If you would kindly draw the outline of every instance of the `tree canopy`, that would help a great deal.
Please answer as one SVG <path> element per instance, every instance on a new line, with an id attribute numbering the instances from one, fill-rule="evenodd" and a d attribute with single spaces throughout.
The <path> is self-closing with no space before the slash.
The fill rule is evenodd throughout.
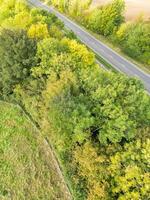
<path id="1" fill-rule="evenodd" d="M 35 65 L 36 41 L 29 38 L 28 37 L 26 32 L 23 30 L 13 30 L 5 29 L 1 31 L 0 38 L 0 67 L 1 81 L 0 79 L 1 85 L 1 91 L 3 95 L 7 95 L 11 93 L 13 90 L 16 84 L 20 83 L 24 80 L 29 76 L 31 67 Z"/>
<path id="2" fill-rule="evenodd" d="M 1 27 L 0 34 L 0 96 L 8 100 L 18 102 L 29 115 L 39 126 L 41 130 L 41 137 L 45 137 L 52 144 L 59 159 L 66 179 L 69 182 L 73 197 L 80 200 L 106 200 L 110 199 L 123 200 L 148 200 L 150 193 L 150 172 L 149 168 L 150 160 L 150 153 L 149 149 L 150 141 L 150 98 L 145 91 L 143 84 L 138 79 L 129 77 L 119 73 L 115 73 L 111 71 L 106 71 L 96 64 L 95 56 L 87 47 L 77 40 L 73 33 L 65 29 L 63 23 L 58 20 L 56 16 L 45 11 L 33 8 L 29 8 L 26 4 L 21 4 L 21 8 L 16 4 L 18 0 L 9 0 L 8 5 L 5 0 L 6 15 L 1 13 L 0 8 L 0 23 Z M 134 56 L 146 56 L 149 49 L 147 42 L 149 34 L 149 26 L 141 22 L 133 25 L 132 23 L 125 24 L 118 28 L 122 20 L 122 12 L 124 8 L 124 4 L 122 0 L 115 0 L 113 3 L 98 9 L 95 14 L 89 15 L 93 20 L 97 20 L 98 30 L 105 35 L 109 35 L 115 32 L 115 36 L 124 48 L 128 45 L 128 50 L 132 53 L 134 42 L 137 48 L 134 53 Z M 52 1 L 57 4 L 61 2 L 65 9 L 69 6 L 77 7 L 79 12 L 89 7 L 91 1 L 75 1 L 71 1 Z M 19 16 L 27 16 L 24 26 L 20 23 Z M 0 0 L 0 7 L 5 5 Z M 10 21 L 17 26 L 12 27 Z M 94 18 L 96 14 L 100 18 Z M 132 37 L 138 34 L 138 38 Z M 37 193 L 40 195 L 40 188 Z M 146 37 L 142 38 L 141 34 Z M 72 2 L 72 4 L 66 4 Z"/>
<path id="3" fill-rule="evenodd" d="M 89 25 L 93 31 L 94 30 L 96 32 L 106 36 L 113 34 L 113 32 L 117 30 L 120 25 L 124 20 L 123 13 L 125 6 L 125 4 L 123 0 L 113 0 L 113 2 L 107 5 L 103 6 L 99 8 L 97 8 L 92 12 L 90 17 L 89 18 Z"/>

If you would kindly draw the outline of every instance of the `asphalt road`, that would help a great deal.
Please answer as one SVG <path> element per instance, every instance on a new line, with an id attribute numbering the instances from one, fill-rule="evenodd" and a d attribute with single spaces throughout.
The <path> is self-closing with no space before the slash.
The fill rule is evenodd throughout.
<path id="1" fill-rule="evenodd" d="M 133 76 L 138 78 L 142 81 L 145 86 L 146 90 L 150 93 L 150 74 L 148 74 L 143 71 L 137 67 L 137 66 L 126 59 L 107 46 L 103 43 L 98 40 L 78 25 L 57 11 L 55 9 L 44 4 L 38 0 L 29 0 L 32 4 L 36 6 L 46 10 L 52 13 L 53 13 L 60 19 L 64 22 L 65 26 L 73 31 L 83 43 L 91 49 L 98 55 L 100 56 L 109 63 L 117 70 L 122 73 L 124 73 L 128 75 L 133 77 Z"/>

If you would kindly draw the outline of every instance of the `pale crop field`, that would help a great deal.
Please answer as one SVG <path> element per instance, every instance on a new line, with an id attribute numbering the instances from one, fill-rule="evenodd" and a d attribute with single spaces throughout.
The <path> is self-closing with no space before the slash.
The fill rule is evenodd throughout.
<path id="1" fill-rule="evenodd" d="M 146 20 L 149 19 L 150 19 L 150 0 L 125 0 L 126 4 L 126 9 L 125 14 L 126 20 L 133 20 L 137 18 L 138 16 L 142 14 Z M 103 5 L 109 2 L 111 2 L 111 0 L 93 0 L 93 5 L 94 7 L 98 5 Z"/>

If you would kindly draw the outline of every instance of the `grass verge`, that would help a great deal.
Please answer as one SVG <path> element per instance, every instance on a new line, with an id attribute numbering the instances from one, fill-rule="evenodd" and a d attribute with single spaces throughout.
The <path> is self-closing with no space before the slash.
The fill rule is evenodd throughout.
<path id="1" fill-rule="evenodd" d="M 40 200 L 54 200 L 58 199 L 62 200 L 66 200 L 70 199 L 68 195 L 65 191 L 65 187 L 62 178 L 58 172 L 55 161 L 50 148 L 46 145 L 42 136 L 25 115 L 23 111 L 19 107 L 2 102 L 0 102 L 0 200 L 7 200 L 11 199 L 20 200 L 33 199 Z"/>

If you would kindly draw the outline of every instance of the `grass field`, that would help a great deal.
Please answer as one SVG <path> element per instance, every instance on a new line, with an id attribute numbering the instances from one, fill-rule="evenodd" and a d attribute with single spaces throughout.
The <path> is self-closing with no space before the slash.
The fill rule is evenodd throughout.
<path id="1" fill-rule="evenodd" d="M 125 0 L 126 6 L 126 10 L 125 14 L 126 20 L 134 20 L 136 18 L 141 14 L 143 14 L 147 20 L 148 19 L 150 18 L 150 0 Z M 102 5 L 106 3 L 111 2 L 111 0 L 93 0 L 93 6 Z"/>
<path id="2" fill-rule="evenodd" d="M 47 148 L 45 148 L 43 141 L 38 131 L 32 124 L 18 107 L 13 106 L 6 103 L 0 102 L 0 200 L 54 200 L 58 199 L 63 200 L 69 199 L 65 193 L 64 185 L 61 178 L 57 172 L 53 159 L 49 153 Z"/>

